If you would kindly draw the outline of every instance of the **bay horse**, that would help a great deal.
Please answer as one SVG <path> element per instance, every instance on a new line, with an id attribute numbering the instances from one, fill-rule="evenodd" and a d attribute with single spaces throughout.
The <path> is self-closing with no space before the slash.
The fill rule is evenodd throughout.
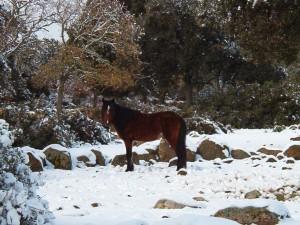
<path id="1" fill-rule="evenodd" d="M 180 169 L 186 168 L 186 147 L 185 143 L 186 139 L 186 124 L 182 117 L 171 111 L 160 112 L 148 114 L 119 105 L 114 100 L 105 100 L 103 97 L 102 102 L 102 108 L 101 113 L 102 121 L 106 126 L 113 125 L 118 135 L 125 142 L 127 165 L 126 172 L 134 170 L 132 155 L 132 145 L 133 141 L 152 141 L 158 139 L 162 134 L 174 150 L 178 158 L 177 165 L 177 171 L 181 170 L 177 173 L 183 175 L 187 174 Z"/>

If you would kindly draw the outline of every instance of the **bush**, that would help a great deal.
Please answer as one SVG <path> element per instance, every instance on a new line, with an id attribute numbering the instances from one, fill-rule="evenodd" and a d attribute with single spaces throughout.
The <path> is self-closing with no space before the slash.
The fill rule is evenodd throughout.
<path id="1" fill-rule="evenodd" d="M 229 124 L 237 128 L 270 128 L 276 125 L 283 125 L 288 126 L 294 124 L 300 123 L 300 95 L 299 82 L 291 78 L 290 78 L 280 83 L 267 82 L 262 85 L 260 84 L 247 84 L 228 87 L 224 92 L 215 92 L 198 100 L 200 101 L 195 108 L 196 108 L 198 114 L 207 114 L 214 120 L 225 124 Z"/>
<path id="2" fill-rule="evenodd" d="M 25 157 L 23 153 L 17 149 L 10 148 L 10 144 L 6 143 L 12 143 L 11 137 L 11 133 L 6 126 L 0 127 L 0 185 L 0 225 L 46 225 L 50 224 L 53 217 L 53 215 L 49 212 L 47 202 L 43 200 L 36 194 L 36 188 L 42 184 L 37 174 L 33 174 L 27 165 L 25 165 Z M 5 140 L 6 147 L 3 146 L 3 142 L 1 140 Z M 2 120 L 2 124 L 5 124 Z"/>
<path id="3" fill-rule="evenodd" d="M 51 224 L 53 216 L 48 210 L 47 202 L 41 199 L 36 193 L 36 189 L 41 183 L 37 177 L 31 171 L 28 166 L 25 165 L 25 158 L 23 154 L 16 149 L 11 149 L 0 147 L 0 184 L 1 188 L 0 193 L 0 225 L 42 225 Z"/>

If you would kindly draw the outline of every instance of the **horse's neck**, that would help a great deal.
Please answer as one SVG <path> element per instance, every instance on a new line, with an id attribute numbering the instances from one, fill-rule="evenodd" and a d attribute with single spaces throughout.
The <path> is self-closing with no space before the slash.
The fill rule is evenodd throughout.
<path id="1" fill-rule="evenodd" d="M 118 105 L 117 107 L 116 114 L 114 119 L 114 123 L 113 124 L 116 129 L 118 132 L 122 132 L 126 127 L 131 120 L 135 118 L 135 116 L 140 112 L 124 107 Z"/>

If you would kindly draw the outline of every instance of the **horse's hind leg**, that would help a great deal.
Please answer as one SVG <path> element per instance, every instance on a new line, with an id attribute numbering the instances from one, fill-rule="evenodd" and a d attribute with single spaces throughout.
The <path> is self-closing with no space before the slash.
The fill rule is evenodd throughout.
<path id="1" fill-rule="evenodd" d="M 179 127 L 176 133 L 174 130 L 167 130 L 163 131 L 164 137 L 166 138 L 168 142 L 175 151 L 176 155 L 178 159 L 177 164 L 177 170 L 179 170 L 182 168 L 186 168 L 186 156 L 185 137 L 185 129 L 184 132 L 180 129 L 184 129 L 181 127 Z"/>
<path id="2" fill-rule="evenodd" d="M 132 156 L 132 141 L 130 140 L 124 140 L 126 148 L 126 153 L 127 165 L 126 172 L 131 171 L 135 170 L 134 169 L 133 161 Z"/>

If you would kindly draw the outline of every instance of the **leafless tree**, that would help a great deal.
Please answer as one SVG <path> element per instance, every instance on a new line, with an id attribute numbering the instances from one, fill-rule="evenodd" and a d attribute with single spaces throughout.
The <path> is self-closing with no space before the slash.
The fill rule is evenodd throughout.
<path id="1" fill-rule="evenodd" d="M 0 3 L 0 51 L 3 56 L 7 58 L 11 56 L 16 54 L 16 52 L 21 52 L 28 46 L 32 45 L 32 42 L 36 41 L 36 36 L 37 32 L 44 29 L 52 23 L 49 19 L 51 16 L 47 10 L 48 4 L 48 0 L 1 0 Z"/>

